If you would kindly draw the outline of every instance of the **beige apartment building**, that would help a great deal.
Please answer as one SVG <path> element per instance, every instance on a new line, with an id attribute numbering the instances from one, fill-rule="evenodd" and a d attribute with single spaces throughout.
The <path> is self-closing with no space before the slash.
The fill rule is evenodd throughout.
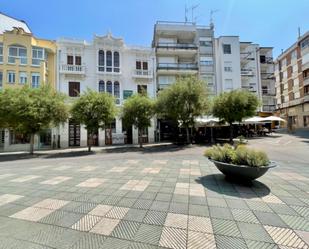
<path id="1" fill-rule="evenodd" d="M 309 31 L 298 38 L 296 42 L 279 56 L 275 62 L 276 93 L 277 109 L 279 112 L 281 117 L 287 121 L 287 125 L 289 129 L 298 128 L 302 128 L 309 127 Z"/>

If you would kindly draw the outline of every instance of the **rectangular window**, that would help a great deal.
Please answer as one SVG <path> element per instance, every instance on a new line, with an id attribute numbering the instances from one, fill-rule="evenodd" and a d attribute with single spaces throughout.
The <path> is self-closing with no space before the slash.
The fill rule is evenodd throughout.
<path id="1" fill-rule="evenodd" d="M 81 65 L 81 56 L 75 56 L 75 65 Z"/>
<path id="2" fill-rule="evenodd" d="M 205 41 L 201 40 L 199 41 L 200 45 L 200 46 L 211 47 L 212 47 L 212 41 Z"/>
<path id="3" fill-rule="evenodd" d="M 78 97 L 80 92 L 80 82 L 69 82 L 69 96 L 72 97 Z"/>
<path id="4" fill-rule="evenodd" d="M 40 86 L 40 74 L 38 73 L 32 73 L 31 76 L 31 84 L 32 88 L 39 88 Z"/>
<path id="5" fill-rule="evenodd" d="M 74 63 L 73 64 L 74 60 L 72 55 L 67 55 L 67 64 L 69 65 L 73 65 Z"/>
<path id="6" fill-rule="evenodd" d="M 14 84 L 15 82 L 15 72 L 13 71 L 7 71 L 7 82 L 11 84 Z"/>
<path id="7" fill-rule="evenodd" d="M 224 89 L 228 91 L 228 90 L 232 90 L 233 88 L 233 83 L 232 79 L 225 79 Z"/>
<path id="8" fill-rule="evenodd" d="M 223 44 L 223 53 L 226 54 L 231 54 L 231 45 L 229 44 Z"/>
<path id="9" fill-rule="evenodd" d="M 200 65 L 208 66 L 212 66 L 213 64 L 213 59 L 210 57 L 200 57 Z"/>
<path id="10" fill-rule="evenodd" d="M 18 57 L 20 60 L 20 64 L 23 65 L 27 64 L 27 49 L 23 47 L 17 46 L 10 46 L 9 48 L 8 63 L 16 64 L 15 63 L 15 61 Z"/>
<path id="11" fill-rule="evenodd" d="M 3 74 L 0 70 L 0 89 L 2 89 L 3 85 Z"/>
<path id="12" fill-rule="evenodd" d="M 3 63 L 3 45 L 4 44 L 0 43 L 0 63 Z"/>
<path id="13" fill-rule="evenodd" d="M 30 135 L 25 134 L 13 131 L 14 130 L 10 130 L 10 144 L 25 144 L 30 143 Z"/>
<path id="14" fill-rule="evenodd" d="M 297 50 L 293 50 L 295 51 L 292 51 L 291 56 L 291 60 L 298 58 L 297 57 Z"/>
<path id="15" fill-rule="evenodd" d="M 228 62 L 230 61 L 226 62 L 225 60 L 224 65 L 224 71 L 227 72 L 232 72 L 232 62 Z"/>
<path id="16" fill-rule="evenodd" d="M 32 47 L 32 65 L 39 66 L 41 61 L 44 60 L 44 49 L 39 47 Z"/>
<path id="17" fill-rule="evenodd" d="M 148 62 L 143 62 L 143 70 L 148 70 Z"/>
<path id="18" fill-rule="evenodd" d="M 22 84 L 26 84 L 27 82 L 27 73 L 25 72 L 19 72 L 19 83 Z"/>
<path id="19" fill-rule="evenodd" d="M 136 61 L 136 69 L 140 70 L 141 68 L 141 61 Z"/>
<path id="20" fill-rule="evenodd" d="M 266 86 L 262 86 L 262 94 L 267 94 L 268 92 L 268 87 Z"/>

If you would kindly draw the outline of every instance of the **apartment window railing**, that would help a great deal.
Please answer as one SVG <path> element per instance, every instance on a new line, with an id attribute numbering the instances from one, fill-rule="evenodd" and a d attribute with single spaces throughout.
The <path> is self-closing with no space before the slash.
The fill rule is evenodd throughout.
<path id="1" fill-rule="evenodd" d="M 198 68 L 197 64 L 193 63 L 158 63 L 157 69 L 175 70 L 198 70 Z"/>
<path id="2" fill-rule="evenodd" d="M 61 71 L 76 72 L 84 72 L 85 68 L 85 66 L 79 65 L 72 65 L 64 64 L 66 65 L 62 65 L 61 69 L 63 70 Z"/>
<path id="3" fill-rule="evenodd" d="M 182 49 L 193 50 L 197 49 L 197 46 L 194 44 L 178 43 L 158 43 L 157 47 L 159 48 L 174 49 Z"/>
<path id="4" fill-rule="evenodd" d="M 262 109 L 264 110 L 262 111 L 270 112 L 275 111 L 276 107 L 276 105 L 263 105 Z"/>
<path id="5" fill-rule="evenodd" d="M 134 72 L 135 75 L 140 76 L 151 76 L 151 71 L 149 70 L 136 69 Z"/>

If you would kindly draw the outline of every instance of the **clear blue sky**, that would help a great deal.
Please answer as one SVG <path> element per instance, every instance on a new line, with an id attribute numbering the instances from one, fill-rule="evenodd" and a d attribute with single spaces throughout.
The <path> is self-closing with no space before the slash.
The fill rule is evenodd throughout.
<path id="1" fill-rule="evenodd" d="M 195 12 L 198 24 L 209 25 L 210 10 L 220 10 L 214 14 L 215 30 L 215 35 L 238 35 L 242 41 L 252 41 L 263 46 L 274 46 L 274 56 L 279 54 L 282 49 L 286 49 L 296 40 L 299 26 L 302 34 L 309 30 L 309 0 L 181 0 L 48 0 L 0 0 L 0 11 L 7 14 L 26 21 L 36 36 L 51 39 L 56 39 L 60 37 L 66 37 L 90 40 L 94 34 L 102 35 L 110 30 L 115 36 L 121 36 L 127 44 L 150 46 L 152 41 L 153 27 L 157 20 L 184 21 L 185 5 L 189 6 L 199 4 Z M 188 18 L 191 19 L 191 11 Z"/>

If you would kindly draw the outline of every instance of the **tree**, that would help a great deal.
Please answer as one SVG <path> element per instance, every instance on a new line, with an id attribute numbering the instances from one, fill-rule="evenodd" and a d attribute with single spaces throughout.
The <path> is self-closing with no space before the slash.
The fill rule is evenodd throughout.
<path id="1" fill-rule="evenodd" d="M 34 136 L 45 129 L 59 124 L 66 121 L 68 116 L 68 111 L 64 102 L 65 96 L 54 91 L 50 86 L 46 85 L 39 88 L 31 88 L 27 85 L 22 88 L 6 89 L 0 94 L 0 126 L 7 128 L 11 128 L 25 134 L 30 134 L 30 154 L 33 154 L 34 150 Z"/>
<path id="2" fill-rule="evenodd" d="M 138 137 L 140 146 L 142 149 L 142 131 L 146 128 L 150 126 L 151 126 L 151 118 L 153 117 L 154 113 L 154 102 L 144 94 L 138 94 L 132 96 L 125 101 L 122 110 L 122 117 L 123 123 L 125 127 L 130 128 L 133 126 L 138 129 Z"/>
<path id="3" fill-rule="evenodd" d="M 170 119 L 176 123 L 179 124 L 186 129 L 186 139 L 187 143 L 190 143 L 190 138 L 189 129 L 194 126 L 195 118 L 207 112 L 208 106 L 208 101 L 206 88 L 205 83 L 194 76 L 184 76 L 177 79 L 175 83 L 171 84 L 169 87 L 164 89 L 159 92 L 157 102 L 156 109 L 159 116 Z"/>
<path id="4" fill-rule="evenodd" d="M 226 122 L 230 125 L 230 141 L 232 144 L 233 138 L 233 125 L 232 127 L 233 122 L 241 122 L 243 118 L 248 117 L 255 115 L 258 107 L 260 103 L 256 95 L 245 90 L 233 90 L 233 91 L 222 93 L 214 99 L 212 110 L 212 114 L 220 119 L 224 120 Z"/>
<path id="5" fill-rule="evenodd" d="M 108 93 L 98 92 L 88 89 L 82 94 L 76 101 L 73 105 L 71 110 L 72 118 L 77 121 L 85 125 L 85 127 L 88 133 L 88 151 L 90 152 L 94 134 L 99 128 L 104 129 L 107 125 L 111 123 L 115 117 L 116 113 L 116 109 L 115 102 L 114 98 Z"/>

